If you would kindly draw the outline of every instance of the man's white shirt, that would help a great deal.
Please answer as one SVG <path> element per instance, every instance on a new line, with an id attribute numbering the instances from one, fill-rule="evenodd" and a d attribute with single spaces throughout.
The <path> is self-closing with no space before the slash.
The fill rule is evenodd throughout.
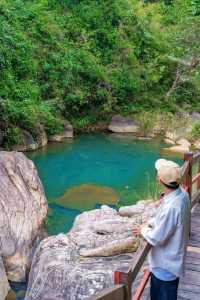
<path id="1" fill-rule="evenodd" d="M 148 224 L 152 227 L 146 226 L 141 229 L 141 233 L 146 240 L 153 246 L 150 252 L 149 257 L 149 264 L 150 270 L 152 273 L 154 268 L 160 268 L 168 271 L 178 277 L 180 277 L 184 272 L 184 266 L 186 251 L 187 244 L 189 236 L 190 224 L 190 202 L 188 194 L 182 188 L 178 188 L 178 189 L 174 191 L 163 197 L 162 201 L 155 217 L 155 218 L 150 219 Z"/>

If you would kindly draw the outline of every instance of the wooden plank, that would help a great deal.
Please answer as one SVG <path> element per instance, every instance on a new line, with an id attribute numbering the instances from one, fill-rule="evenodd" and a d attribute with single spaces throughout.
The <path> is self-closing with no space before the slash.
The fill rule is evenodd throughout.
<path id="1" fill-rule="evenodd" d="M 191 201 L 191 207 L 192 207 L 197 203 L 200 201 L 200 189 L 196 191 L 193 195 Z"/>
<path id="2" fill-rule="evenodd" d="M 191 291 L 185 291 L 181 289 L 179 289 L 178 292 L 178 298 L 179 300 L 179 296 L 183 298 L 183 299 L 194 300 L 199 300 L 200 298 L 199 293 L 195 293 Z"/>
<path id="3" fill-rule="evenodd" d="M 88 300 L 125 300 L 125 295 L 126 291 L 125 290 L 125 286 L 123 285 L 116 285 L 116 286 L 109 288 L 105 289 L 101 292 L 96 295 L 93 296 L 87 299 Z"/>
<path id="4" fill-rule="evenodd" d="M 199 287 L 200 286 L 196 285 L 190 283 L 184 282 L 184 283 L 180 281 L 179 288 L 180 290 L 191 291 L 195 293 L 199 293 L 200 289 L 199 291 Z"/>

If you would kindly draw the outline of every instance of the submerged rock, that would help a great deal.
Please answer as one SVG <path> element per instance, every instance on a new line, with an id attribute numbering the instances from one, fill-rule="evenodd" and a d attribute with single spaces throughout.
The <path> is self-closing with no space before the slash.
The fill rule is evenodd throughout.
<path id="1" fill-rule="evenodd" d="M 103 204 L 103 203 L 110 204 L 116 204 L 119 198 L 115 190 L 109 187 L 106 187 L 93 184 L 83 184 L 79 186 L 75 186 L 69 189 L 65 192 L 63 196 L 58 199 L 55 200 L 55 203 L 64 207 L 69 208 L 73 208 L 81 210 L 85 210 L 94 208 L 96 203 Z"/>
<path id="2" fill-rule="evenodd" d="M 39 178 L 34 164 L 21 153 L 17 152 L 0 152 L 0 184 L 1 188 L 0 199 L 0 208 L 1 212 L 0 217 L 0 225 L 1 229 L 0 234 L 0 238 L 1 242 L 0 247 L 8 279 L 10 280 L 19 282 L 25 280 L 27 270 L 30 266 L 33 252 L 35 247 L 36 247 L 43 236 L 43 231 L 42 227 L 47 214 L 47 203 L 42 185 Z"/>

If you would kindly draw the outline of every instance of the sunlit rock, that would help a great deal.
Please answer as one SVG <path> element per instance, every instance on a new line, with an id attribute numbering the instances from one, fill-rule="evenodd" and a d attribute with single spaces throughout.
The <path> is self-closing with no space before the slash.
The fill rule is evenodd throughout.
<path id="1" fill-rule="evenodd" d="M 32 255 L 35 248 L 44 235 L 42 229 L 45 218 L 47 214 L 47 204 L 42 185 L 39 178 L 34 164 L 24 156 L 24 154 L 17 152 L 0 152 L 0 184 L 1 188 L 0 199 L 0 228 L 1 226 L 0 237 L 1 242 L 0 249 L 4 262 L 8 279 L 14 281 L 21 281 L 25 280 L 27 270 L 30 266 Z"/>
<path id="2" fill-rule="evenodd" d="M 138 249 L 139 244 L 139 240 L 133 236 L 132 231 L 136 224 L 141 224 L 142 220 L 147 217 L 147 211 L 149 211 L 148 217 L 154 216 L 158 203 L 150 200 L 145 207 L 145 201 L 139 201 L 138 206 L 142 207 L 141 214 L 134 215 L 133 217 L 128 217 L 120 216 L 117 211 L 105 205 L 98 209 L 82 213 L 77 217 L 71 230 L 67 235 L 61 234 L 47 238 L 41 242 L 35 253 L 30 272 L 28 288 L 25 300 L 52 300 L 56 299 L 63 300 L 80 300 L 87 299 L 107 287 L 111 287 L 114 283 L 114 271 L 118 269 L 128 267 L 134 256 L 134 252 Z"/>
<path id="3" fill-rule="evenodd" d="M 135 121 L 129 118 L 126 118 L 119 115 L 115 115 L 114 117 L 113 115 L 110 125 L 108 126 L 108 130 L 109 130 L 116 133 L 138 133 L 139 131 L 139 124 Z"/>
<path id="4" fill-rule="evenodd" d="M 67 139 L 65 138 L 73 138 L 73 128 L 71 124 L 69 123 L 71 122 L 65 121 L 64 127 L 64 131 L 58 134 L 53 135 L 49 137 L 49 141 L 52 142 L 61 142 L 65 140 Z"/>
<path id="5" fill-rule="evenodd" d="M 183 139 L 179 139 L 177 142 L 178 145 L 185 147 L 191 147 L 191 143 L 186 139 L 182 138 Z"/>

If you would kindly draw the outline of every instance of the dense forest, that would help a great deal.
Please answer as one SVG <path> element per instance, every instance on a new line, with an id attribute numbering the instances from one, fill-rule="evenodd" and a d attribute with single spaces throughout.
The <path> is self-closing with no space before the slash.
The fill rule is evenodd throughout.
<path id="1" fill-rule="evenodd" d="M 3 133 L 5 141 L 9 144 L 17 143 L 20 138 L 20 130 L 24 129 L 30 132 L 33 136 L 37 137 L 39 125 L 44 127 L 47 134 L 51 135 L 62 130 L 64 119 L 68 119 L 78 129 L 108 118 L 115 113 L 130 115 L 141 111 L 158 110 L 172 112 L 182 110 L 193 111 L 200 111 L 200 68 L 199 64 L 200 54 L 200 2 L 196 0 L 162 0 L 158 1 L 118 0 L 1 0 L 0 5 L 0 129 Z"/>

